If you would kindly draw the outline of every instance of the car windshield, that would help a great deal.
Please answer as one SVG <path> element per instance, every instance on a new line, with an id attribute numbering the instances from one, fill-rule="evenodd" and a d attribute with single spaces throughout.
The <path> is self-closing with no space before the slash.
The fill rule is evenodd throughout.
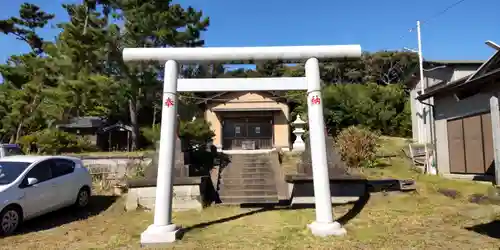
<path id="1" fill-rule="evenodd" d="M 0 185 L 5 185 L 10 183 L 17 179 L 19 176 L 31 163 L 27 162 L 18 162 L 0 161 Z"/>

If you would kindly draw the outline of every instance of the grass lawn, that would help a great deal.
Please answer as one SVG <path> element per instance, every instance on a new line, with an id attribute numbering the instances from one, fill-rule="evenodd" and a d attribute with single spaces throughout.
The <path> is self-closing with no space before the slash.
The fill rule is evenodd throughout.
<path id="1" fill-rule="evenodd" d="M 500 245 L 500 206 L 488 204 L 476 204 L 468 201 L 470 194 L 487 194 L 490 185 L 465 181 L 453 181 L 431 176 L 425 176 L 409 170 L 409 162 L 401 157 L 390 159 L 389 166 L 382 169 L 368 169 L 363 172 L 372 178 L 390 177 L 405 178 L 413 178 L 417 181 L 418 191 L 410 194 L 379 194 L 373 195 L 361 213 L 345 225 L 348 233 L 345 237 L 316 238 L 311 235 L 306 225 L 314 220 L 314 209 L 293 210 L 289 209 L 244 209 L 237 207 L 211 207 L 200 213 L 193 211 L 174 213 L 174 221 L 187 229 L 183 239 L 172 245 L 171 249 L 427 249 L 497 249 Z M 20 235 L 0 239 L 0 249 L 139 249 L 139 235 L 152 221 L 152 213 L 139 211 L 133 212 L 123 212 L 123 199 L 115 200 L 110 196 L 97 196 L 89 212 L 91 217 L 79 220 L 74 220 L 85 216 L 69 211 L 62 211 L 28 222 Z M 496 235 L 489 236 L 470 229 L 488 223 L 496 229 L 482 229 Z M 335 207 L 335 217 L 339 217 L 346 213 L 352 205 Z M 439 189 L 453 189 L 459 193 L 454 199 L 440 193 Z M 399 150 L 398 146 L 394 146 L 394 151 Z"/>

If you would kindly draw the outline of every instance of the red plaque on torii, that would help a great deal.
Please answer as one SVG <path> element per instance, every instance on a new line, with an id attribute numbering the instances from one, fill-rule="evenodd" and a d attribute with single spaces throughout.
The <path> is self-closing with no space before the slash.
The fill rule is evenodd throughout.
<path id="1" fill-rule="evenodd" d="M 165 102 L 165 106 L 169 108 L 173 106 L 174 106 L 174 102 L 169 96 Z"/>
<path id="2" fill-rule="evenodd" d="M 311 103 L 314 105 L 322 103 L 321 102 L 321 101 L 320 97 L 316 95 L 317 96 L 313 96 L 311 99 Z"/>

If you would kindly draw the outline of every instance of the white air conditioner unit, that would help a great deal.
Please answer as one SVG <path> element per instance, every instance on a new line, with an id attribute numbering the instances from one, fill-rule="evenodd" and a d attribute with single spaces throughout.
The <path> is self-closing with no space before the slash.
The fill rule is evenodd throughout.
<path id="1" fill-rule="evenodd" d="M 251 140 L 245 140 L 247 141 L 242 141 L 242 149 L 245 150 L 254 150 L 255 148 L 255 141 Z"/>

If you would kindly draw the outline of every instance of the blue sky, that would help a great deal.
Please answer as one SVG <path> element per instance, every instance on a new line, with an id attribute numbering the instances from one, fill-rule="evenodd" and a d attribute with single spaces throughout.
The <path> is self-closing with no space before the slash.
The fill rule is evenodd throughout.
<path id="1" fill-rule="evenodd" d="M 417 19 L 425 21 L 458 0 L 423 0 L 417 1 L 395 0 L 351 0 L 347 1 L 331 0 L 311 0 L 307 1 L 291 0 L 256 0 L 252 1 L 220 0 L 184 0 L 179 2 L 203 10 L 211 19 L 211 24 L 207 32 L 203 34 L 207 46 L 256 46 L 291 45 L 361 44 L 363 50 L 374 51 L 385 49 L 417 48 L 416 34 L 407 31 L 415 25 Z M 427 23 L 422 24 L 423 55 L 426 59 L 443 60 L 465 60 L 486 59 L 494 52 L 484 44 L 485 39 L 500 42 L 500 16 L 498 12 L 500 5 L 499 0 L 467 0 Z M 24 52 L 28 49 L 24 44 L 0 33 L 0 61 L 4 62 L 10 55 Z M 67 20 L 66 14 L 60 6 L 61 3 L 75 2 L 77 0 L 33 0 L 29 2 L 39 5 L 48 12 L 55 13 L 57 17 L 53 24 Z M 4 19 L 17 14 L 19 5 L 26 0 L 10 0 L 8 4 L 4 4 L 0 10 L 0 18 Z M 58 32 L 55 28 L 48 28 L 41 33 L 47 39 L 53 39 Z"/>

